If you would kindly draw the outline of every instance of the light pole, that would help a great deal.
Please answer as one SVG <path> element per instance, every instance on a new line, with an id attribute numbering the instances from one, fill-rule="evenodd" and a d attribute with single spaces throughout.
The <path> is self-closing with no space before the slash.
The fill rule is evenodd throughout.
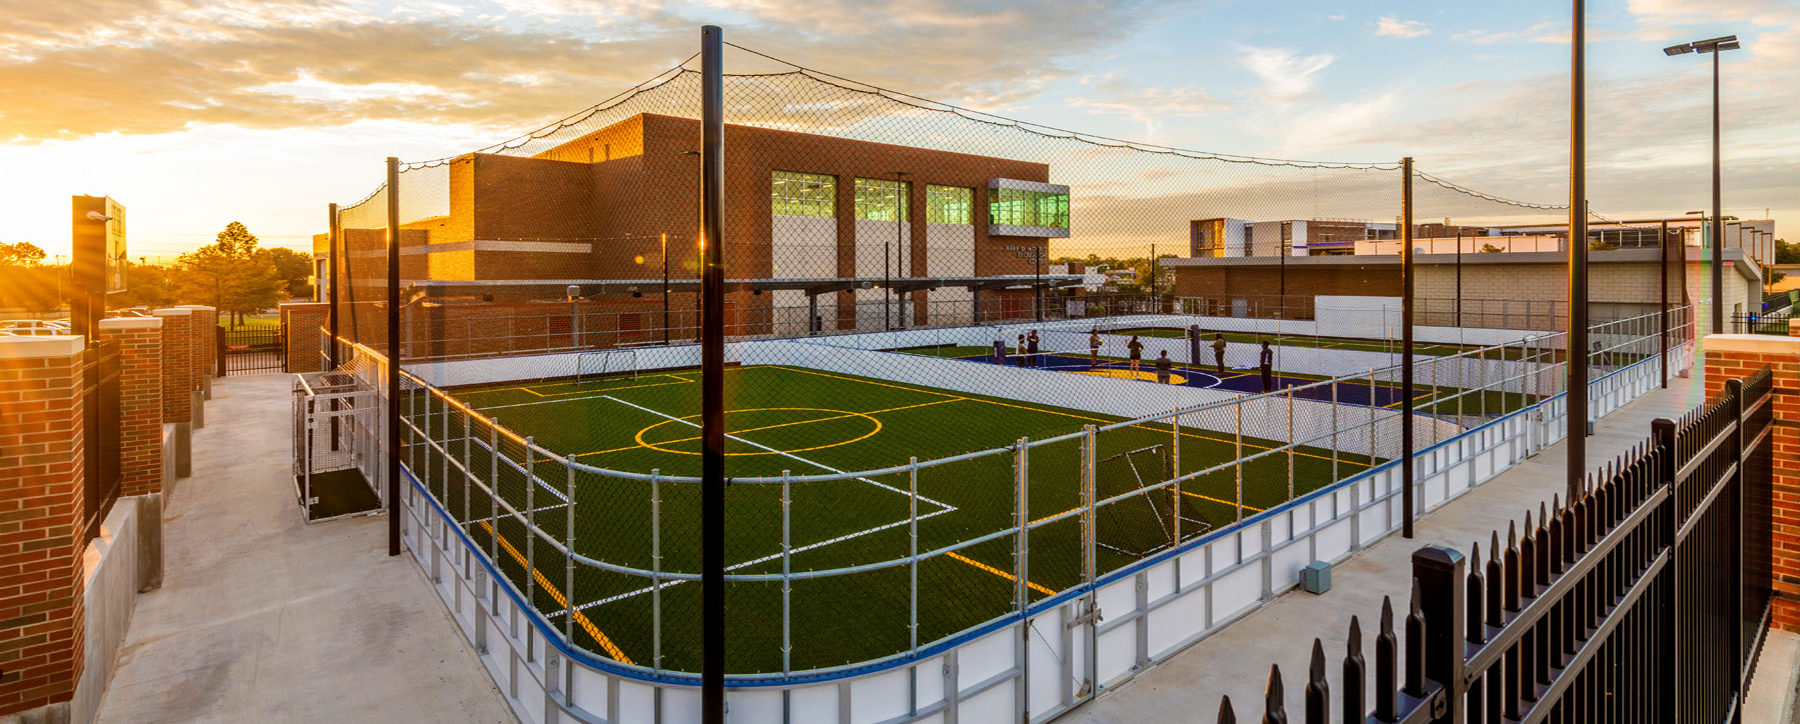
<path id="1" fill-rule="evenodd" d="M 1721 205 L 1719 53 L 1741 47 L 1735 35 L 1729 35 L 1664 48 L 1665 55 L 1673 56 L 1691 53 L 1712 54 L 1713 83 L 1712 102 L 1712 215 L 1713 219 L 1711 280 L 1714 300 L 1711 317 L 1712 333 L 1721 333 L 1723 326 L 1723 287 L 1722 254 L 1723 220 Z"/>

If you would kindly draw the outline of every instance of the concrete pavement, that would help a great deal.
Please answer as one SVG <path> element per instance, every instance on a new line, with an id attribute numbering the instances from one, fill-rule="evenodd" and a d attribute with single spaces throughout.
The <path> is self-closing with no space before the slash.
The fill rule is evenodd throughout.
<path id="1" fill-rule="evenodd" d="M 1258 720 L 1271 663 L 1281 667 L 1290 719 L 1302 712 L 1305 678 L 1314 637 L 1323 640 L 1332 687 L 1342 686 L 1340 668 L 1348 623 L 1353 614 L 1361 619 L 1365 654 L 1371 662 L 1383 595 L 1393 595 L 1397 615 L 1404 615 L 1410 583 L 1410 555 L 1421 546 L 1439 544 L 1466 551 L 1475 540 L 1487 549 L 1491 530 L 1505 531 L 1509 522 L 1519 519 L 1565 489 L 1566 445 L 1559 443 L 1419 520 L 1412 541 L 1394 534 L 1333 567 L 1333 590 L 1319 596 L 1295 589 L 1060 720 L 1073 723 L 1210 721 L 1222 695 L 1229 695 L 1240 720 Z M 1673 418 L 1702 401 L 1703 387 L 1696 369 L 1694 378 L 1672 380 L 1667 390 L 1657 389 L 1601 420 L 1588 443 L 1589 460 L 1596 464 L 1622 454 L 1649 435 L 1651 419 L 1661 417 Z"/>
<path id="2" fill-rule="evenodd" d="M 216 379 L 206 427 L 194 433 L 193 477 L 180 482 L 167 502 L 165 527 L 166 577 L 162 588 L 141 596 L 113 680 L 101 704 L 101 722 L 399 722 L 416 721 L 513 722 L 514 716 L 415 564 L 406 557 L 386 557 L 386 518 L 369 516 L 304 526 L 291 481 L 290 375 L 262 375 Z"/>

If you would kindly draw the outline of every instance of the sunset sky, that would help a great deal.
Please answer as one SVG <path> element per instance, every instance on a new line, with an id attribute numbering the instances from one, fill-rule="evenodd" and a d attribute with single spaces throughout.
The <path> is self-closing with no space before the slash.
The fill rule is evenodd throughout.
<path id="1" fill-rule="evenodd" d="M 228 221 L 242 221 L 268 244 L 302 247 L 325 223 L 326 203 L 358 200 L 380 182 L 383 158 L 424 159 L 451 155 L 506 138 L 617 93 L 692 55 L 702 23 L 724 25 L 729 40 L 800 64 L 917 95 L 1058 127 L 1197 150 L 1312 159 L 1371 161 L 1414 155 L 1422 168 L 1491 193 L 1557 203 L 1566 200 L 1568 4 L 1545 2 L 1414 2 L 1070 0 L 909 0 L 902 2 L 730 0 L 705 4 L 622 0 L 365 1 L 361 0 L 3 0 L 7 22 L 0 26 L 0 241 L 28 241 L 66 255 L 70 194 L 112 195 L 128 207 L 131 256 L 165 260 L 209 241 Z M 1595 209 L 1614 217 L 1685 212 L 1708 204 L 1710 68 L 1705 56 L 1664 57 L 1661 46 L 1736 32 L 1745 49 L 1724 55 L 1725 213 L 1800 223 L 1800 2 L 1773 0 L 1596 0 L 1589 5 L 1590 185 Z"/>

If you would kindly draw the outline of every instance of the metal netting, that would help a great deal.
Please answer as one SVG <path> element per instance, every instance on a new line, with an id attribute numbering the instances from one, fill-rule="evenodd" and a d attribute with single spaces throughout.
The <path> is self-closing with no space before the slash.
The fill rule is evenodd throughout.
<path id="1" fill-rule="evenodd" d="M 1399 162 L 1326 163 L 1196 152 L 1066 132 L 876 88 L 738 49 L 725 79 L 724 350 L 727 563 L 730 673 L 748 679 L 840 671 L 915 655 L 979 628 L 1389 466 L 1403 451 L 1397 245 L 1406 236 L 1421 244 L 1413 431 L 1420 448 L 1545 404 L 1560 390 L 1564 305 L 1446 282 L 1445 256 L 1494 254 L 1457 238 L 1524 245 L 1532 225 L 1555 225 L 1562 207 L 1509 201 L 1418 172 L 1407 199 Z M 384 355 L 390 299 L 397 304 L 404 460 L 409 475 L 571 646 L 635 672 L 682 678 L 699 670 L 701 395 L 699 74 L 681 66 L 546 128 L 471 153 L 401 165 L 397 183 L 339 211 L 340 345 Z M 1613 372 L 1642 368 L 1658 331 L 1640 310 L 1622 309 L 1598 339 Z M 400 289 L 387 288 L 388 225 L 399 226 Z M 1400 228 L 1408 203 L 1416 226 Z"/>

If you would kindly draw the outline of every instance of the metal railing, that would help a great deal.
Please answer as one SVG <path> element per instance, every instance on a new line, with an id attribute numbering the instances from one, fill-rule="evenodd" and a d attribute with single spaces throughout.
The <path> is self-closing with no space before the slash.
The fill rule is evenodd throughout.
<path id="1" fill-rule="evenodd" d="M 1769 619 L 1773 441 L 1773 378 L 1766 366 L 1746 379 L 1728 380 L 1724 393 L 1677 421 L 1656 419 L 1649 438 L 1587 480 L 1580 499 L 1540 506 L 1535 524 L 1527 511 L 1523 527 L 1492 535 L 1485 565 L 1478 545 L 1468 555 L 1444 546 L 1426 546 L 1412 556 L 1413 586 L 1403 624 L 1397 624 L 1391 601 L 1384 604 L 1375 640 L 1373 702 L 1367 700 L 1369 667 L 1359 622 L 1352 618 L 1339 695 L 1333 699 L 1322 642 L 1316 639 L 1305 684 L 1304 721 L 1324 722 L 1338 712 L 1344 721 L 1397 722 L 1661 722 L 1736 721 Z M 1287 721 L 1286 700 L 1279 666 L 1271 671 L 1262 721 Z M 1218 722 L 1237 721 L 1229 698 L 1221 701 Z"/>
<path id="2" fill-rule="evenodd" d="M 907 571 L 912 589 L 903 645 L 883 649 L 877 636 L 848 664 L 795 666 L 788 653 L 812 649 L 808 627 L 785 625 L 766 668 L 733 673 L 739 684 L 840 675 L 917 657 L 998 622 L 1015 619 L 1051 601 L 1093 588 L 1100 579 L 1225 534 L 1281 506 L 1364 474 L 1398 456 L 1400 419 L 1383 396 L 1397 385 L 1398 366 L 1263 394 L 1189 407 L 944 458 L 841 473 L 733 478 L 740 504 L 779 511 L 759 532 L 774 537 L 790 529 L 795 501 L 823 493 L 832 482 L 863 481 L 905 496 L 908 514 L 889 525 L 913 531 L 949 506 L 919 494 L 920 477 L 1008 481 L 1011 515 L 949 540 L 920 544 L 916 534 L 903 555 L 849 556 L 834 566 L 795 571 L 790 561 L 797 551 L 831 545 L 834 541 L 793 542 L 782 536 L 775 556 L 733 567 L 726 581 L 749 592 L 837 578 L 849 585 L 881 572 Z M 659 541 L 682 533 L 682 507 L 697 478 L 594 467 L 538 444 L 408 373 L 400 405 L 407 471 L 468 540 L 474 542 L 568 645 L 597 663 L 656 680 L 688 681 L 686 665 L 666 665 L 666 651 L 684 643 L 683 623 L 691 623 L 664 594 L 699 577 L 697 566 Z M 1434 359 L 1421 366 L 1420 381 L 1438 380 L 1444 395 L 1419 406 L 1435 423 L 1419 425 L 1415 443 L 1422 448 L 1459 436 L 1466 428 L 1542 405 L 1560 392 L 1560 334 Z M 966 607 L 916 583 L 920 571 L 939 576 L 946 568 L 970 575 L 1007 577 L 1016 585 L 1012 600 L 976 615 L 958 613 L 965 625 L 934 633 L 920 623 L 946 617 L 931 607 Z M 1655 362 L 1654 319 L 1642 318 L 1596 326 L 1593 362 L 1608 370 Z M 1170 448 L 1170 465 L 1144 483 L 1104 474 L 1100 451 L 1136 448 L 1143 439 Z M 1073 504 L 1048 511 L 1029 508 L 1033 471 L 1059 460 L 1079 461 L 1058 478 L 1067 484 Z M 1164 498 L 1198 500 L 1197 515 L 1175 515 L 1163 539 L 1141 542 L 1127 530 L 1157 514 Z M 1229 442 L 1237 452 L 1232 460 L 1195 469 L 1183 467 L 1179 447 L 1194 435 Z M 651 632 L 632 643 L 597 635 L 587 612 L 601 605 L 615 626 Z M 791 601 L 783 597 L 758 614 L 792 624 Z M 606 508 L 643 511 L 634 528 L 616 525 Z M 1277 488 L 1276 500 L 1247 501 L 1246 481 L 1263 490 Z M 612 491 L 599 501 L 583 491 Z"/>
<path id="3" fill-rule="evenodd" d="M 1734 314 L 1731 319 L 1732 331 L 1739 334 L 1765 334 L 1786 336 L 1790 334 L 1790 321 L 1792 317 L 1791 312 L 1784 313 L 1767 313 L 1759 315 L 1741 314 Z"/>

